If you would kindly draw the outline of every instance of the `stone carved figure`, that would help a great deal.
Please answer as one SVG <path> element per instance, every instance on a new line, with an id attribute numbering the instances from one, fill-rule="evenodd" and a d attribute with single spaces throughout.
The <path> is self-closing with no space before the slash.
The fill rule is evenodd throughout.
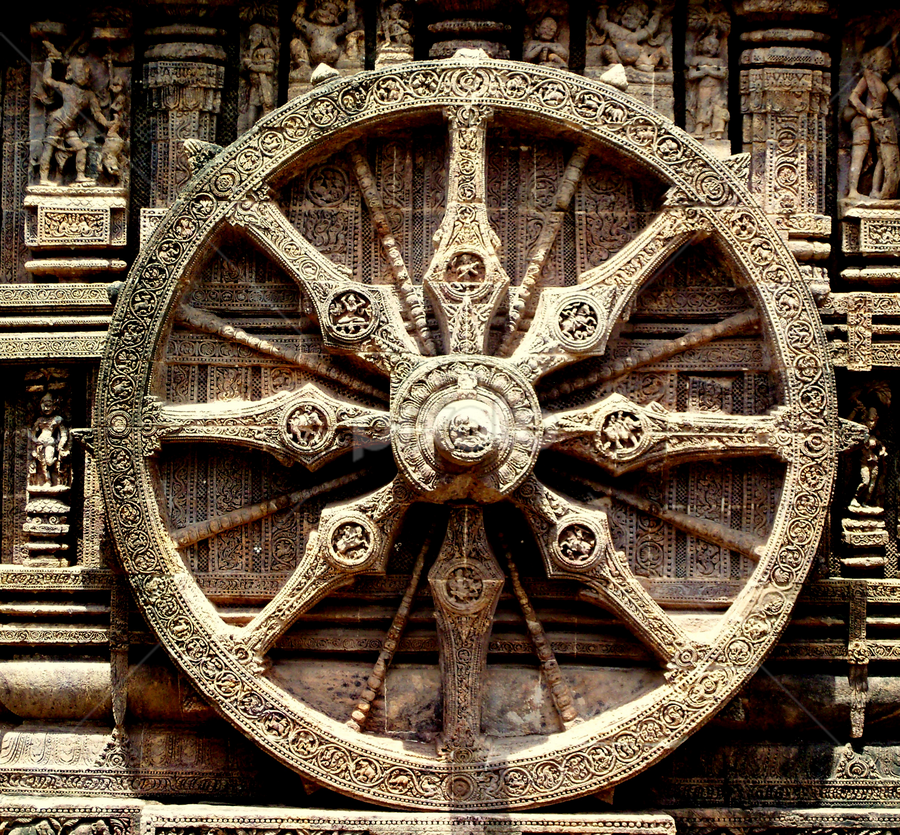
<path id="1" fill-rule="evenodd" d="M 402 2 L 388 4 L 382 12 L 381 23 L 381 35 L 385 44 L 412 47 L 411 23 L 405 19 L 405 9 Z"/>
<path id="2" fill-rule="evenodd" d="M 688 84 L 688 103 L 687 111 L 693 118 L 693 134 L 698 138 L 722 139 L 726 128 L 728 111 L 725 105 L 726 95 L 727 63 L 720 53 L 721 45 L 718 32 L 713 30 L 702 37 L 696 44 L 695 55 L 689 58 L 686 76 Z"/>
<path id="3" fill-rule="evenodd" d="M 731 20 L 729 14 L 718 0 L 693 0 L 688 4 L 685 74 L 687 84 L 686 95 L 686 129 L 699 139 L 720 140 L 724 138 L 729 118 L 727 99 L 728 60 L 727 49 L 727 36 L 731 29 Z"/>
<path id="4" fill-rule="evenodd" d="M 301 0 L 291 18 L 299 36 L 293 40 L 291 46 L 292 75 L 289 96 L 295 96 L 303 90 L 297 86 L 309 81 L 312 70 L 321 64 L 331 67 L 361 69 L 362 63 L 361 44 L 357 32 L 362 33 L 359 14 L 354 0 L 348 5 L 338 0 L 312 0 L 312 8 L 308 10 L 306 0 Z"/>
<path id="5" fill-rule="evenodd" d="M 243 100 L 240 105 L 242 122 L 247 130 L 262 117 L 272 111 L 275 106 L 275 77 L 277 52 L 272 30 L 262 23 L 251 23 L 248 32 L 248 44 L 247 51 L 243 58 L 243 70 L 246 76 Z"/>
<path id="6" fill-rule="evenodd" d="M 900 103 L 900 72 L 890 77 L 893 60 L 892 51 L 887 44 L 879 44 L 865 53 L 862 62 L 862 74 L 849 97 L 849 103 L 844 112 L 844 120 L 849 122 L 852 133 L 852 145 L 847 198 L 854 200 L 863 199 L 859 186 L 867 158 L 871 152 L 875 165 L 872 177 L 872 186 L 868 196 L 872 199 L 892 199 L 896 197 L 900 178 L 900 155 L 896 125 L 891 114 L 885 110 L 891 92 Z"/>
<path id="7" fill-rule="evenodd" d="M 850 511 L 863 512 L 882 512 L 884 500 L 884 480 L 887 451 L 884 444 L 875 432 L 880 418 L 878 405 L 863 398 L 858 392 L 854 397 L 854 407 L 849 419 L 862 423 L 868 431 L 868 436 L 861 448 L 859 470 L 859 483 L 849 506 Z M 890 392 L 886 391 L 886 397 L 888 406 L 890 401 Z"/>
<path id="8" fill-rule="evenodd" d="M 57 831 L 48 820 L 43 819 L 34 822 L 13 826 L 6 830 L 5 835 L 57 835 Z"/>
<path id="9" fill-rule="evenodd" d="M 604 64 L 620 64 L 633 67 L 638 71 L 649 72 L 671 68 L 671 57 L 660 36 L 663 8 L 658 2 L 652 9 L 642 0 L 634 0 L 625 7 L 618 22 L 611 19 L 607 2 L 600 3 L 594 23 L 595 31 L 592 36 L 600 45 L 600 55 Z"/>
<path id="10" fill-rule="evenodd" d="M 523 52 L 523 60 L 537 64 L 544 64 L 568 69 L 569 50 L 557 39 L 560 26 L 554 17 L 547 15 L 540 20 L 534 28 L 533 38 L 526 42 Z"/>
<path id="11" fill-rule="evenodd" d="M 71 435 L 64 419 L 59 412 L 59 407 L 56 397 L 50 392 L 46 392 L 39 403 L 40 413 L 29 434 L 30 448 L 29 480 L 31 486 L 41 487 L 54 486 L 66 483 L 68 460 L 71 449 Z"/>
<path id="12" fill-rule="evenodd" d="M 103 128 L 110 128 L 114 122 L 104 115 L 99 98 L 92 88 L 91 69 L 82 48 L 67 58 L 46 39 L 44 44 L 47 54 L 41 79 L 43 89 L 40 93 L 36 91 L 36 97 L 41 97 L 44 104 L 51 105 L 55 99 L 62 99 L 58 106 L 49 110 L 43 140 L 43 148 L 38 162 L 39 176 L 41 185 L 61 184 L 63 171 L 69 159 L 74 156 L 76 183 L 93 182 L 86 172 L 89 144 L 82 135 L 84 117 L 91 116 Z M 65 80 L 59 80 L 53 76 L 55 64 L 66 62 Z M 51 177 L 51 163 L 55 163 L 55 176 Z"/>
<path id="13" fill-rule="evenodd" d="M 312 448 L 318 445 L 324 437 L 327 431 L 327 418 L 321 410 L 311 404 L 307 404 L 299 409 L 289 419 L 289 431 L 298 445 L 306 449 Z"/>

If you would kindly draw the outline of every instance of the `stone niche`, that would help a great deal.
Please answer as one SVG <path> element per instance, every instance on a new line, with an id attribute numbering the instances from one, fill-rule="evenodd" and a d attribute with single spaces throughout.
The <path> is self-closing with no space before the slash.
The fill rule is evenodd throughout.
<path id="1" fill-rule="evenodd" d="M 839 212 L 842 219 L 842 248 L 846 254 L 881 260 L 900 257 L 900 157 L 897 140 L 900 123 L 900 63 L 897 58 L 895 42 L 900 25 L 900 11 L 891 11 L 851 18 L 844 30 L 841 53 L 837 172 L 838 178 Z"/>
<path id="2" fill-rule="evenodd" d="M 31 73 L 29 178 L 25 199 L 25 243 L 35 254 L 69 251 L 68 264 L 59 266 L 59 274 L 82 272 L 76 253 L 88 250 L 108 256 L 126 246 L 127 211 L 130 179 L 131 65 L 133 59 L 130 12 L 89 13 L 87 21 L 63 23 L 47 21 L 31 25 L 33 63 Z"/>

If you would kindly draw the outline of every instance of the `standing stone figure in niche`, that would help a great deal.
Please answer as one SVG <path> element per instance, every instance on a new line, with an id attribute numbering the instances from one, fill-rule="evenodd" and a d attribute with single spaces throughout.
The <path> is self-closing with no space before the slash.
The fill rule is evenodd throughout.
<path id="1" fill-rule="evenodd" d="M 275 86 L 274 81 L 276 57 L 275 44 L 270 29 L 263 24 L 254 23 L 249 26 L 248 35 L 249 46 L 247 55 L 243 58 L 243 69 L 247 75 L 248 83 L 245 89 L 246 100 L 241 105 L 248 127 L 256 123 L 260 118 L 273 110 L 275 106 Z"/>
<path id="2" fill-rule="evenodd" d="M 849 505 L 849 509 L 859 512 L 881 512 L 883 508 L 883 491 L 884 471 L 887 455 L 887 449 L 875 433 L 880 417 L 877 407 L 873 404 L 865 404 L 860 397 L 856 397 L 854 408 L 849 419 L 863 423 L 868 431 L 868 437 L 861 448 L 859 484 Z"/>
<path id="3" fill-rule="evenodd" d="M 665 46 L 655 42 L 660 29 L 663 13 L 662 7 L 657 3 L 651 14 L 649 6 L 642 0 L 633 0 L 621 15 L 620 23 L 609 20 L 608 3 L 600 3 L 595 23 L 596 30 L 602 43 L 600 54 L 605 64 L 622 64 L 644 72 L 671 68 L 671 58 Z"/>
<path id="4" fill-rule="evenodd" d="M 849 103 L 844 112 L 844 120 L 849 121 L 853 136 L 849 180 L 848 199 L 860 199 L 864 197 L 859 191 L 859 183 L 873 139 L 875 147 L 875 167 L 872 178 L 872 187 L 868 196 L 872 199 L 891 199 L 896 197 L 900 178 L 900 155 L 896 126 L 890 113 L 885 112 L 886 102 L 890 92 L 900 101 L 900 73 L 886 80 L 892 65 L 892 54 L 888 45 L 879 45 L 865 53 L 862 62 L 864 72 L 849 97 Z"/>
<path id="5" fill-rule="evenodd" d="M 523 60 L 531 63 L 548 65 L 563 68 L 568 68 L 568 50 L 557 39 L 559 28 L 557 21 L 551 16 L 545 16 L 534 26 L 534 37 L 526 42 L 523 52 Z"/>
<path id="6" fill-rule="evenodd" d="M 293 23 L 305 43 L 310 68 L 314 68 L 323 63 L 335 68 L 345 55 L 348 35 L 359 29 L 357 10 L 354 1 L 346 10 L 346 16 L 342 23 L 341 19 L 345 14 L 345 6 L 335 0 L 314 0 L 311 12 L 306 16 L 305 1 L 299 4 L 292 18 Z"/>
<path id="7" fill-rule="evenodd" d="M 52 101 L 51 90 L 62 99 L 62 105 L 48 112 L 42 152 L 38 165 L 41 185 L 48 185 L 52 183 L 50 175 L 51 163 L 55 159 L 57 171 L 57 181 L 61 180 L 62 172 L 67 161 L 74 153 L 75 161 L 75 183 L 95 182 L 86 175 L 87 152 L 89 145 L 78 130 L 88 112 L 105 129 L 112 125 L 103 113 L 99 99 L 91 88 L 91 68 L 83 55 L 75 54 L 68 59 L 64 82 L 53 78 L 54 63 L 65 60 L 62 54 L 48 41 L 43 41 L 48 54 L 41 79 L 47 99 L 45 103 Z"/>
<path id="8" fill-rule="evenodd" d="M 387 3 L 382 13 L 380 24 L 380 34 L 384 45 L 390 47 L 400 47 L 411 48 L 413 44 L 411 30 L 411 24 L 405 17 L 405 11 L 403 3 Z"/>
<path id="9" fill-rule="evenodd" d="M 693 114 L 694 124 L 693 135 L 699 138 L 709 138 L 722 139 L 728 119 L 724 120 L 716 112 L 717 107 L 728 112 L 725 106 L 725 87 L 727 75 L 727 66 L 720 54 L 721 44 L 717 32 L 711 31 L 697 42 L 695 50 L 696 54 L 688 60 L 686 79 L 688 83 L 688 111 Z"/>
<path id="10" fill-rule="evenodd" d="M 62 416 L 59 414 L 57 401 L 52 393 L 46 392 L 40 402 L 40 413 L 29 435 L 31 449 L 30 453 L 29 482 L 32 487 L 45 487 L 56 486 L 67 482 L 63 476 L 70 451 L 70 434 Z"/>

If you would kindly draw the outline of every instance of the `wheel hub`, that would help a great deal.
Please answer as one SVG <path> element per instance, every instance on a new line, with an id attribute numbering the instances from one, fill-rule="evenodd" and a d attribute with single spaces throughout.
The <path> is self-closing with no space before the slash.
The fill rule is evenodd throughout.
<path id="1" fill-rule="evenodd" d="M 510 362 L 490 357 L 464 358 L 451 356 L 428 361 L 413 372 L 400 386 L 393 405 L 394 454 L 399 467 L 422 497 L 430 501 L 465 499 L 488 503 L 498 501 L 515 489 L 532 469 L 542 441 L 541 410 L 533 387 Z"/>

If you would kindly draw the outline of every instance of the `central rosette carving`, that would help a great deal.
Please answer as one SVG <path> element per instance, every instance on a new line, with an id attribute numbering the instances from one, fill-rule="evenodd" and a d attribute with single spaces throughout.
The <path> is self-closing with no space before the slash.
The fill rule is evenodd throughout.
<path id="1" fill-rule="evenodd" d="M 541 445 L 542 435 L 541 411 L 533 387 L 512 364 L 501 359 L 486 357 L 468 358 L 449 356 L 427 361 L 412 372 L 398 387 L 393 407 L 393 449 L 399 467 L 419 493 L 428 500 L 469 499 L 484 502 L 498 501 L 517 487 L 531 470 Z"/>

